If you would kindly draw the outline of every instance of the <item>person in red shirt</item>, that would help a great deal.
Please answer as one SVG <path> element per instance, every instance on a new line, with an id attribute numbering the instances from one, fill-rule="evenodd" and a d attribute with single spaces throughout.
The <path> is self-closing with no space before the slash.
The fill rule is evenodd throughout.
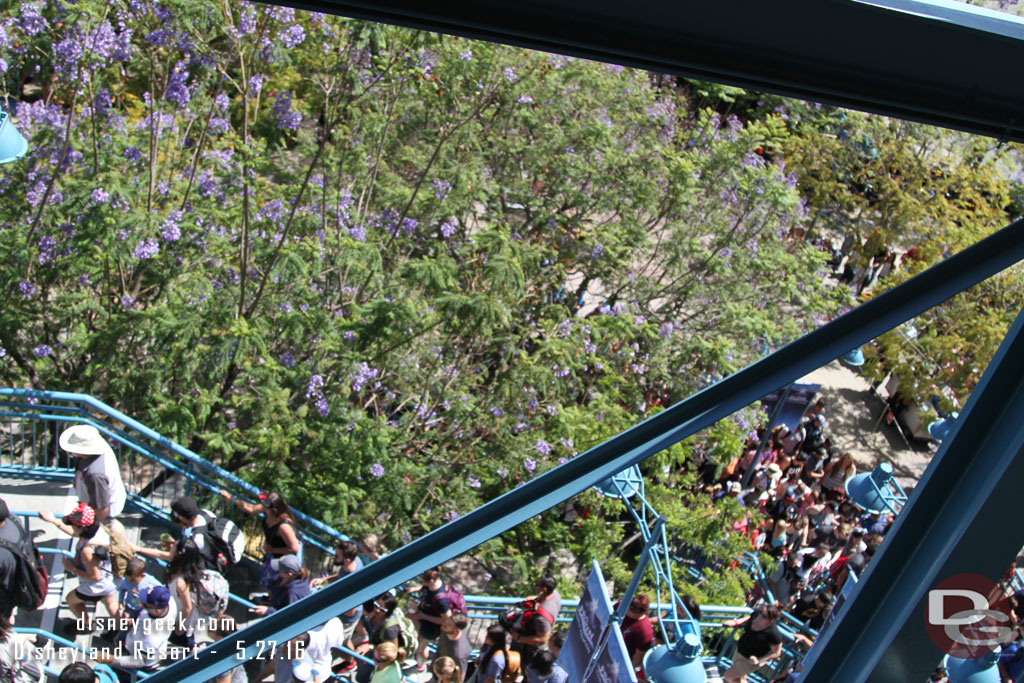
<path id="1" fill-rule="evenodd" d="M 649 616 L 650 598 L 645 594 L 636 594 L 632 600 L 621 625 L 621 629 L 627 650 L 635 668 L 640 668 L 645 652 L 654 646 L 654 628 Z"/>

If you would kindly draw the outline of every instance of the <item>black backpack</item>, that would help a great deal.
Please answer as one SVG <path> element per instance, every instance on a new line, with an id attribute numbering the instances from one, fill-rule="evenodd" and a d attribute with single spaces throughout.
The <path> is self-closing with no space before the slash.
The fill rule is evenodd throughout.
<path id="1" fill-rule="evenodd" d="M 192 535 L 196 540 L 208 568 L 215 570 L 225 575 L 241 560 L 246 544 L 245 536 L 239 528 L 229 519 L 216 517 L 211 513 L 204 510 L 199 513 L 206 521 L 206 525 L 192 529 Z"/>
<path id="2" fill-rule="evenodd" d="M 47 596 L 49 580 L 48 572 L 43 563 L 42 557 L 31 537 L 16 517 L 10 516 L 7 520 L 6 524 L 12 524 L 19 530 L 19 540 L 16 544 L 0 538 L 0 547 L 9 551 L 15 559 L 15 573 L 12 587 L 14 594 L 14 604 L 20 609 L 29 611 L 39 609 Z"/>

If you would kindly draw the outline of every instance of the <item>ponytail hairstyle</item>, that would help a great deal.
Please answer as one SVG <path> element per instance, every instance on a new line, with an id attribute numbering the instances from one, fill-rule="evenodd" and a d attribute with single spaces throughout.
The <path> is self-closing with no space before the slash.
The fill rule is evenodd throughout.
<path id="1" fill-rule="evenodd" d="M 482 672 L 486 670 L 492 659 L 494 654 L 499 650 L 507 653 L 508 643 L 508 637 L 506 631 L 502 628 L 497 626 L 489 628 L 486 634 L 486 639 L 492 643 L 492 647 L 488 648 L 480 655 L 477 665 L 477 670 Z"/>
<path id="2" fill-rule="evenodd" d="M 462 683 L 462 672 L 455 660 L 450 657 L 443 656 L 435 659 L 432 665 L 432 671 L 436 678 L 440 680 L 444 680 L 448 683 Z"/>

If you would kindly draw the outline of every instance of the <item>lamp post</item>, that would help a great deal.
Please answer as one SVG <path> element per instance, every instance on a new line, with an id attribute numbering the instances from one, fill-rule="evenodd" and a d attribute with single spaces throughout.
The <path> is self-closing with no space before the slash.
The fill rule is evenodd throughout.
<path id="1" fill-rule="evenodd" d="M 960 415 L 955 411 L 944 417 L 930 423 L 927 428 L 929 435 L 937 441 L 942 442 L 948 435 L 955 421 Z"/>
<path id="2" fill-rule="evenodd" d="M 893 477 L 893 468 L 891 463 L 883 462 L 873 471 L 856 475 L 845 482 L 845 488 L 847 495 L 856 506 L 869 512 L 891 512 L 896 515 L 901 511 L 908 497 Z"/>
<path id="3" fill-rule="evenodd" d="M 8 113 L 0 109 L 0 164 L 9 164 L 23 157 L 27 151 L 28 147 L 28 143 L 13 124 Z"/>

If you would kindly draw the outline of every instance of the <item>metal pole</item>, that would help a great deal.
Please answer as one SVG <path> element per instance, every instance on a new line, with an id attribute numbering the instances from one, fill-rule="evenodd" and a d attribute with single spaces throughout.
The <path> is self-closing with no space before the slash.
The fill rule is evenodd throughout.
<path id="1" fill-rule="evenodd" d="M 927 593 L 936 584 L 956 574 L 975 573 L 998 581 L 1021 547 L 1021 535 L 1014 525 L 1018 519 L 1021 485 L 1024 475 L 1024 377 L 1024 312 L 1020 313 L 947 437 L 847 602 L 842 606 L 836 623 L 822 637 L 806 663 L 801 683 L 849 682 L 896 683 L 926 680 L 943 654 L 926 633 Z"/>

